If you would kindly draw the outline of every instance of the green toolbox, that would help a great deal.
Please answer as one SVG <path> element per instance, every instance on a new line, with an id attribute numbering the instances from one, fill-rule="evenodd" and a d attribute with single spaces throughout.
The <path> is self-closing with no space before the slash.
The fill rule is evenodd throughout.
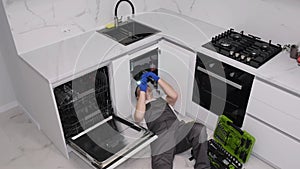
<path id="1" fill-rule="evenodd" d="M 218 122 L 213 135 L 213 139 L 209 140 L 209 146 L 208 155 L 212 165 L 212 168 L 221 169 L 237 169 L 242 168 L 242 164 L 247 162 L 250 156 L 255 142 L 255 138 L 247 132 L 234 125 L 230 119 L 223 115 L 221 115 L 218 120 Z"/>

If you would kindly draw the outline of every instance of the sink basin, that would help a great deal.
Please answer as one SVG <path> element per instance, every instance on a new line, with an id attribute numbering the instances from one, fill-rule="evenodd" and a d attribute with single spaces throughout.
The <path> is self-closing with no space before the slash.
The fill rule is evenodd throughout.
<path id="1" fill-rule="evenodd" d="M 116 41 L 124 45 L 126 45 L 125 46 L 143 39 L 159 32 L 161 31 L 159 31 L 150 27 L 137 22 L 131 20 L 123 23 L 120 23 L 118 27 L 116 27 L 108 29 L 103 29 L 96 32 L 103 34 Z"/>

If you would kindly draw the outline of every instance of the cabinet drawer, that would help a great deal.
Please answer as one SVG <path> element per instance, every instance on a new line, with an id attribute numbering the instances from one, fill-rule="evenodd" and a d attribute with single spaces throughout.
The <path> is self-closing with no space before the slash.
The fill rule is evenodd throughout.
<path id="1" fill-rule="evenodd" d="M 300 98 L 297 97 L 291 94 L 265 83 L 255 79 L 247 111 L 248 113 L 269 124 L 288 134 L 293 136 L 300 140 L 300 124 L 299 126 L 300 120 L 300 114 L 297 108 L 300 104 Z"/>
<path id="2" fill-rule="evenodd" d="M 300 143 L 266 125 L 247 115 L 244 122 L 244 129 L 250 133 L 256 138 L 256 142 L 253 149 L 254 154 L 256 154 L 271 164 L 275 165 L 279 168 L 298 168 L 299 166 Z"/>
<path id="3" fill-rule="evenodd" d="M 299 109 L 300 102 L 300 98 L 287 92 L 275 87 L 256 79 L 255 79 L 252 90 L 252 97 L 253 97 L 266 103 L 278 110 L 294 117 L 300 119 L 300 107 Z"/>

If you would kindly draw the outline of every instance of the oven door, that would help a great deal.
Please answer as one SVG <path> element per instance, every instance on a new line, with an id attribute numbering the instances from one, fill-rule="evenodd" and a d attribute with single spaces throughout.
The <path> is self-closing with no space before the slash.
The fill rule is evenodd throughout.
<path id="1" fill-rule="evenodd" d="M 221 62 L 202 54 L 198 54 L 195 70 L 195 78 L 193 92 L 193 101 L 201 106 L 217 115 L 224 114 L 234 122 L 234 124 L 240 127 L 242 126 L 249 98 L 254 76 L 248 73 L 224 63 Z"/>
<path id="2" fill-rule="evenodd" d="M 127 121 L 117 116 L 109 116 L 109 117 L 75 136 L 69 139 L 69 148 L 77 155 L 87 162 L 93 167 L 99 169 L 114 168 L 144 148 L 157 138 L 153 133 L 144 128 L 133 123 Z"/>

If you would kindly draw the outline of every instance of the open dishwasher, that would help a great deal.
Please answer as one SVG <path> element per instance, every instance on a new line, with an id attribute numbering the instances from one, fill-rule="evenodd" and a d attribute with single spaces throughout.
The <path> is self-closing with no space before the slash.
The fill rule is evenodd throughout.
<path id="1" fill-rule="evenodd" d="M 117 166 L 144 148 L 157 138 L 152 132 L 125 119 L 117 116 L 114 112 L 111 96 L 109 81 L 109 76 L 108 67 L 102 67 L 97 70 L 58 86 L 54 90 L 55 98 L 61 121 L 66 142 L 66 143 L 73 152 L 91 165 L 92 167 L 100 169 L 113 168 Z"/>

